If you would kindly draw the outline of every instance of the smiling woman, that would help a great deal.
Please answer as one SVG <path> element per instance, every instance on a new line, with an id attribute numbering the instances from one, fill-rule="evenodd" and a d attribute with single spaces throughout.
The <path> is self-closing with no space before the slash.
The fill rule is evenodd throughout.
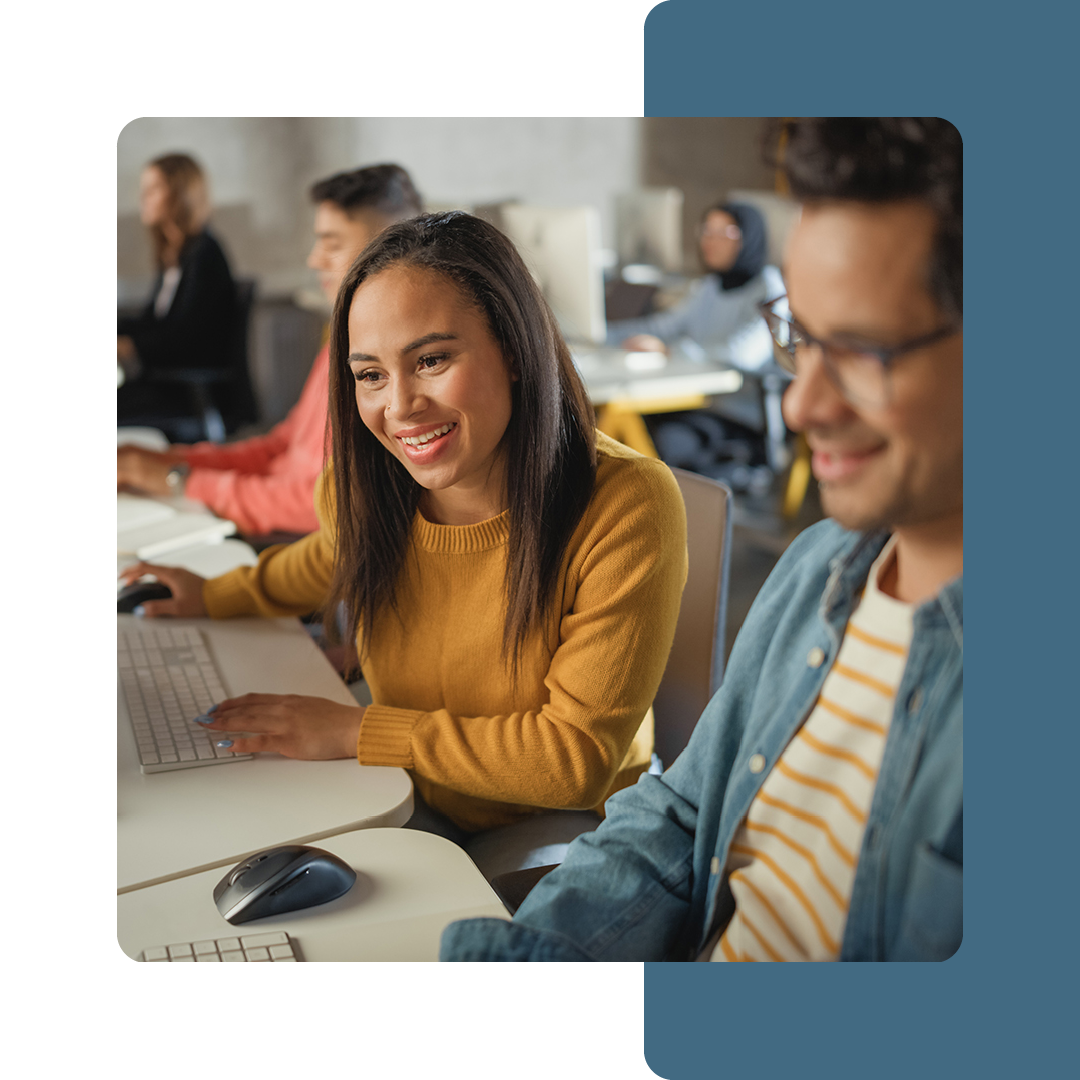
<path id="1" fill-rule="evenodd" d="M 258 733 L 232 742 L 235 751 L 272 751 L 305 758 L 356 756 L 361 764 L 405 767 L 414 780 L 425 825 L 461 841 L 488 874 L 514 868 L 505 860 L 485 863 L 477 853 L 477 835 L 537 822 L 544 810 L 578 810 L 571 832 L 594 825 L 607 794 L 636 780 L 651 759 L 651 705 L 670 651 L 686 570 L 686 525 L 678 486 L 665 464 L 639 456 L 595 431 L 591 407 L 551 313 L 512 243 L 493 227 L 467 214 L 425 216 L 389 227 L 357 260 L 341 285 L 332 321 L 330 402 L 334 461 L 315 496 L 322 529 L 294 545 L 268 550 L 257 565 L 205 583 L 183 572 L 154 570 L 173 589 L 174 598 L 148 605 L 149 614 L 284 615 L 324 610 L 330 627 L 343 609 L 375 704 L 356 710 L 316 699 L 253 695 L 220 704 L 209 727 Z M 566 840 L 565 815 L 554 832 Z"/>
<path id="2" fill-rule="evenodd" d="M 349 365 L 356 383 L 356 408 L 364 425 L 423 488 L 419 505 L 429 520 L 452 525 L 472 524 L 498 514 L 503 508 L 506 462 L 499 448 L 512 416 L 511 387 L 515 379 L 487 325 L 484 314 L 469 303 L 454 283 L 435 271 L 398 264 L 365 281 L 354 294 L 349 317 Z"/>

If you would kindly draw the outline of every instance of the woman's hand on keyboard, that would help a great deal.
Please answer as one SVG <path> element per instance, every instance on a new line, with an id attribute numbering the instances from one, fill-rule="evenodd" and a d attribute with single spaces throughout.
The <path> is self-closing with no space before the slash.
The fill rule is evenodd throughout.
<path id="1" fill-rule="evenodd" d="M 209 731 L 250 733 L 245 737 L 233 734 L 223 735 L 231 743 L 227 748 L 238 753 L 275 752 L 287 757 L 308 760 L 319 760 L 356 757 L 361 718 L 364 712 L 362 707 L 343 705 L 323 698 L 298 695 L 256 694 L 252 693 L 218 703 L 209 715 L 212 721 L 204 725 Z"/>
<path id="2" fill-rule="evenodd" d="M 208 614 L 203 601 L 202 591 L 205 579 L 196 574 L 180 568 L 159 566 L 144 562 L 140 562 L 124 569 L 121 575 L 129 585 L 148 573 L 169 588 L 172 593 L 172 598 L 145 601 L 141 606 L 143 615 L 151 617 L 163 616 L 186 617 L 204 616 Z"/>

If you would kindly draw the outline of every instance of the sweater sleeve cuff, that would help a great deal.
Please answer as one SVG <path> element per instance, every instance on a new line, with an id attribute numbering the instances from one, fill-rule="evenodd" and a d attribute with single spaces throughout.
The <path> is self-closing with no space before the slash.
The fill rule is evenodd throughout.
<path id="1" fill-rule="evenodd" d="M 259 614 L 258 609 L 249 590 L 245 586 L 246 571 L 250 573 L 250 568 L 240 567 L 221 576 L 206 580 L 203 585 L 202 595 L 203 603 L 210 617 L 217 619 Z"/>
<path id="2" fill-rule="evenodd" d="M 213 473 L 209 470 L 193 464 L 184 486 L 184 494 L 189 498 L 211 507 L 216 500 L 217 492 Z"/>
<path id="3" fill-rule="evenodd" d="M 423 712 L 370 704 L 365 709 L 360 730 L 357 749 L 358 762 L 363 765 L 398 767 L 408 769 L 414 767 L 411 741 L 413 728 L 425 714 Z"/>

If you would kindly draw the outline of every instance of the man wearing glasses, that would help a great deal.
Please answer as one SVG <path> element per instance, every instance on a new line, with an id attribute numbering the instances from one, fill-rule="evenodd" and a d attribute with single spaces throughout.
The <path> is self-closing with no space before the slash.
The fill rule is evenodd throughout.
<path id="1" fill-rule="evenodd" d="M 943 960 L 956 952 L 962 937 L 962 146 L 953 126 L 935 118 L 833 118 L 787 122 L 783 166 L 803 210 L 786 255 L 787 303 L 764 308 L 781 361 L 796 376 L 783 402 L 788 425 L 805 434 L 829 519 L 809 529 L 792 544 L 763 588 L 735 644 L 723 686 L 703 715 L 686 750 L 662 776 L 650 776 L 608 801 L 604 825 L 572 844 L 566 862 L 533 889 L 511 922 L 473 920 L 452 924 L 442 939 L 444 960 Z"/>

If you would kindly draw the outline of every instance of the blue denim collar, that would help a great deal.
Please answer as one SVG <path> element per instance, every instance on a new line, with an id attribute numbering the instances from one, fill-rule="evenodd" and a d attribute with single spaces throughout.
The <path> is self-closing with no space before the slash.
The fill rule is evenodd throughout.
<path id="1" fill-rule="evenodd" d="M 830 575 L 823 594 L 819 614 L 838 644 L 853 609 L 855 598 L 866 582 L 871 567 L 889 539 L 889 531 L 877 531 L 870 533 L 851 533 L 838 553 L 829 562 Z M 924 602 L 916 609 L 914 620 L 916 631 L 945 625 L 952 634 L 961 653 L 963 649 L 963 574 L 947 582 L 936 596 Z"/>

